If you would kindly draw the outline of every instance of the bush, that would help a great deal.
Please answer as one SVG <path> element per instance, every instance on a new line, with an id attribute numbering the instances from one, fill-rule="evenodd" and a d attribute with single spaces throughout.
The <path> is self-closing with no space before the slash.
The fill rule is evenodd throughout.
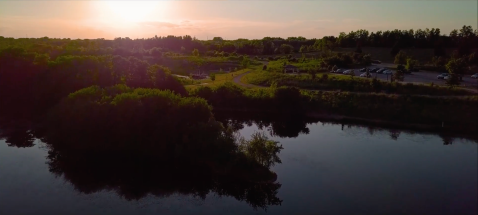
<path id="1" fill-rule="evenodd" d="M 401 51 L 399 52 L 395 55 L 394 62 L 396 64 L 406 64 L 407 62 L 407 58 L 408 58 L 405 52 Z"/>
<path id="2" fill-rule="evenodd" d="M 49 114 L 50 127 L 53 132 L 49 137 L 68 136 L 73 141 L 67 142 L 54 142 L 55 146 L 61 148 L 65 147 L 79 151 L 86 150 L 96 150 L 100 151 L 117 150 L 121 151 L 130 149 L 139 150 L 161 150 L 157 153 L 167 153 L 168 144 L 193 144 L 184 142 L 184 135 L 189 136 L 195 140 L 199 138 L 206 138 L 206 133 L 210 132 L 209 123 L 213 118 L 212 109 L 203 98 L 191 97 L 182 97 L 169 91 L 163 91 L 156 89 L 146 89 L 142 88 L 132 89 L 123 85 L 119 85 L 103 89 L 97 86 L 88 87 L 72 93 L 55 107 Z M 90 145 L 91 138 L 105 138 L 103 145 Z M 188 145 L 189 149 L 194 149 L 196 145 Z M 78 129 L 84 132 L 79 133 Z"/>

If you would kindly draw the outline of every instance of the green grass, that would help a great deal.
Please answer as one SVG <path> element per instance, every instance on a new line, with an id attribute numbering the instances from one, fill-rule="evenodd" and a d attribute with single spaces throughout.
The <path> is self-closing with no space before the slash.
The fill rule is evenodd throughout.
<path id="1" fill-rule="evenodd" d="M 227 82 L 233 82 L 233 78 L 236 76 L 244 73 L 251 70 L 252 69 L 242 69 L 237 71 L 229 73 L 221 74 L 216 74 L 215 76 L 215 80 L 213 81 L 210 79 L 196 80 L 195 84 L 190 85 L 192 84 L 185 85 L 185 88 L 189 90 L 197 88 L 200 86 L 205 86 L 212 87 L 222 85 Z"/>
<path id="2" fill-rule="evenodd" d="M 278 72 L 272 72 L 264 71 L 256 69 L 249 73 L 245 75 L 241 78 L 241 82 L 248 84 L 267 86 L 270 86 L 274 80 L 289 79 L 299 81 L 304 81 L 311 80 L 311 76 L 309 74 L 301 73 L 296 75 L 290 74 L 286 74 Z M 334 74 L 330 73 L 317 73 L 315 78 L 319 79 L 325 74 L 327 74 L 328 78 L 332 79 L 341 80 L 351 80 L 352 78 L 351 76 Z M 359 77 L 355 76 L 354 79 L 366 79 Z"/>
<path id="3" fill-rule="evenodd" d="M 289 65 L 293 65 L 299 68 L 299 70 L 315 69 L 320 67 L 322 61 L 321 60 L 313 59 L 308 58 L 305 62 L 291 62 L 286 59 L 282 59 L 275 61 L 270 61 L 267 66 L 269 71 L 281 72 L 283 70 L 283 66 L 284 64 Z M 301 58 L 297 60 L 301 61 Z"/>
<path id="4" fill-rule="evenodd" d="M 267 87 L 277 83 L 277 86 L 288 86 L 311 90 L 336 90 L 367 93 L 378 92 L 385 92 L 395 94 L 405 94 L 428 95 L 440 96 L 447 95 L 470 95 L 474 93 L 465 90 L 456 88 L 454 89 L 450 89 L 446 87 L 423 85 L 419 85 L 408 83 L 392 83 L 383 81 L 358 77 L 357 76 L 353 77 L 344 75 L 330 74 L 317 74 L 315 79 L 312 79 L 310 75 L 306 74 L 295 75 L 258 70 L 252 72 L 243 76 L 240 82 Z"/>
<path id="5" fill-rule="evenodd" d="M 186 60 L 189 62 L 195 63 L 214 62 L 223 62 L 228 61 L 228 59 L 224 57 L 212 57 L 204 56 L 206 57 L 200 56 L 186 55 L 184 56 L 169 56 L 168 58 L 172 59 L 181 60 Z"/>

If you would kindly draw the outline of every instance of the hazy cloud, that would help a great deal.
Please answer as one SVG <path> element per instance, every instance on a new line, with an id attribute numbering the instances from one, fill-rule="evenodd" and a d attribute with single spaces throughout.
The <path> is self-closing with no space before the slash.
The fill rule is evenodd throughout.
<path id="1" fill-rule="evenodd" d="M 143 25 L 150 26 L 154 27 L 159 28 L 177 28 L 181 26 L 179 25 L 174 23 L 166 22 L 142 22 L 138 24 Z"/>

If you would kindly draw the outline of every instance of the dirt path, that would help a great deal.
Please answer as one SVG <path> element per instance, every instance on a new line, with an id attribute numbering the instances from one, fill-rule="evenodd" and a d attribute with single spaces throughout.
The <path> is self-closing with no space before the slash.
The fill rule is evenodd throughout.
<path id="1" fill-rule="evenodd" d="M 234 77 L 233 79 L 234 83 L 235 83 L 243 87 L 250 88 L 268 88 L 268 87 L 257 85 L 249 84 L 241 82 L 241 78 L 245 75 L 251 72 L 252 71 L 249 71 Z M 261 61 L 264 65 L 268 65 L 268 61 Z"/>
<path id="2" fill-rule="evenodd" d="M 252 71 L 247 71 L 249 72 L 246 72 L 242 74 L 238 75 L 233 78 L 234 83 L 235 83 L 243 87 L 250 88 L 267 88 L 267 87 L 256 85 L 249 84 L 241 82 L 241 78 L 245 75 L 251 72 Z"/>

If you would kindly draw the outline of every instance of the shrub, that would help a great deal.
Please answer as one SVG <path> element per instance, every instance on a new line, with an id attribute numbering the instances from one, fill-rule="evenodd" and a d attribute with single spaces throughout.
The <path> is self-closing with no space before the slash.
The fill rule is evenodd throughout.
<path id="1" fill-rule="evenodd" d="M 55 146 L 61 148 L 65 147 L 77 150 L 97 150 L 101 151 L 116 150 L 146 150 L 157 149 L 159 154 L 167 152 L 168 144 L 173 143 L 193 144 L 184 142 L 183 135 L 190 135 L 193 139 L 206 137 L 197 132 L 203 131 L 205 136 L 208 131 L 208 124 L 213 118 L 212 109 L 203 98 L 191 97 L 182 97 L 169 91 L 163 91 L 156 89 L 146 89 L 142 88 L 132 89 L 122 85 L 102 89 L 97 86 L 85 88 L 71 94 L 50 111 L 48 118 L 52 133 L 50 137 L 68 136 L 72 140 L 68 142 L 54 142 Z M 103 138 L 105 139 L 102 145 L 90 145 L 90 138 Z M 197 146 L 188 145 L 192 149 Z M 84 132 L 77 132 L 79 129 Z"/>

